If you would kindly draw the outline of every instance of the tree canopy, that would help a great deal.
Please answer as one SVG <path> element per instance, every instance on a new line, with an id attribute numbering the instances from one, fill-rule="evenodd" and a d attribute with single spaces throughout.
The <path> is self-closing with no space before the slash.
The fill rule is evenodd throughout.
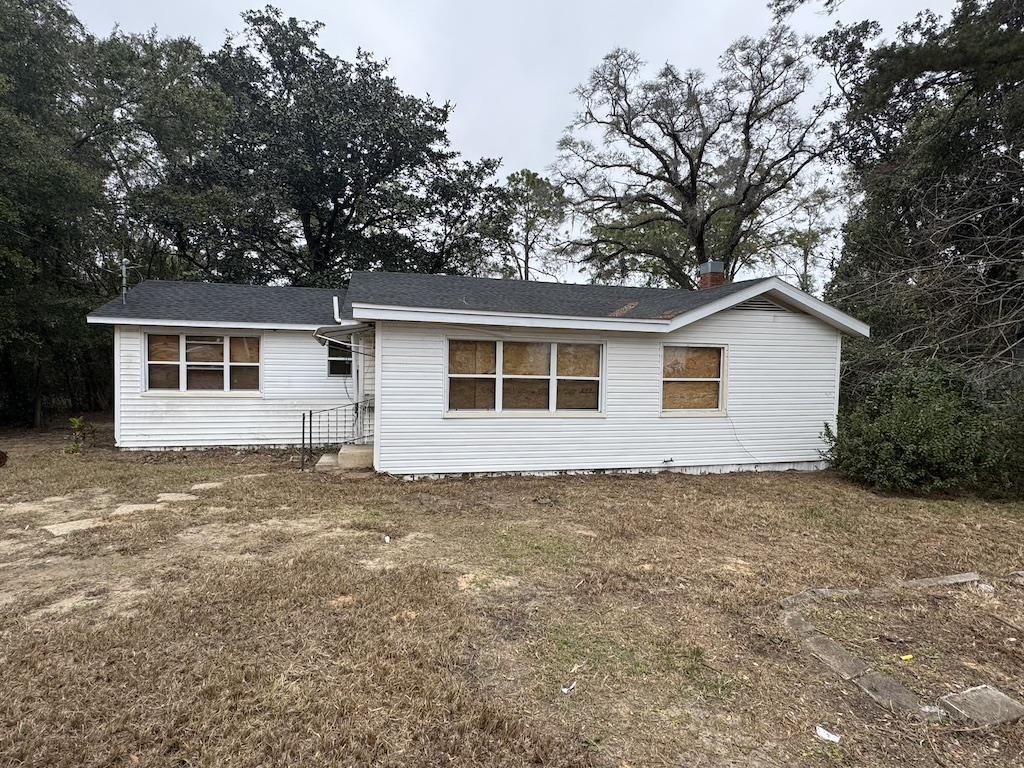
<path id="1" fill-rule="evenodd" d="M 809 44 L 784 26 L 775 26 L 763 38 L 743 38 L 730 46 L 720 60 L 721 77 L 711 81 L 699 70 L 682 71 L 667 63 L 652 78 L 644 78 L 644 63 L 638 54 L 623 49 L 611 52 L 577 91 L 582 107 L 561 141 L 559 169 L 562 183 L 587 227 L 576 243 L 577 250 L 601 275 L 638 276 L 650 283 L 695 287 L 698 264 L 710 259 L 723 260 L 728 276 L 766 259 L 765 243 L 777 239 L 782 221 L 779 214 L 793 204 L 796 182 L 838 143 L 828 117 L 835 101 L 828 95 L 807 107 L 812 85 Z"/>
<path id="2" fill-rule="evenodd" d="M 0 233 L 0 419 L 19 419 L 48 410 L 103 408 L 109 403 L 109 334 L 85 326 L 85 313 L 117 292 L 121 259 L 130 261 L 132 281 L 145 277 L 308 285 L 344 285 L 353 270 L 374 269 L 471 274 L 495 271 L 499 216 L 507 193 L 496 177 L 497 159 L 464 160 L 451 148 L 446 129 L 452 107 L 403 92 L 382 62 L 362 51 L 350 62 L 327 53 L 316 40 L 321 25 L 285 17 L 273 6 L 243 14 L 241 32 L 209 54 L 190 40 L 114 32 L 104 38 L 90 35 L 61 0 L 0 0 Z"/>
<path id="3" fill-rule="evenodd" d="M 902 26 L 892 43 L 876 44 L 879 28 L 870 22 L 838 27 L 819 42 L 820 53 L 832 65 L 846 100 L 844 119 L 851 135 L 845 152 L 858 201 L 851 210 L 843 234 L 843 249 L 827 296 L 872 325 L 876 341 L 859 347 L 862 372 L 869 374 L 898 360 L 935 359 L 956 366 L 993 391 L 1020 386 L 1024 349 L 1024 220 L 1021 196 L 1024 184 L 1024 7 L 1009 0 L 963 1 L 946 24 L 929 12 Z"/>

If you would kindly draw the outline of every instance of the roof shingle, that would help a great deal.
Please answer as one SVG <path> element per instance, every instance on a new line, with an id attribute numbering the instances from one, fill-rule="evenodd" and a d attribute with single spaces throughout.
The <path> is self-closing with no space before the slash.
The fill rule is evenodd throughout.
<path id="1" fill-rule="evenodd" d="M 302 325 L 316 327 L 334 324 L 333 296 L 344 299 L 345 290 L 279 286 L 268 286 L 178 281 L 146 280 L 130 289 L 124 305 L 119 297 L 89 313 L 89 318 L 167 321 L 199 321 L 253 323 L 272 325 Z"/>
<path id="2" fill-rule="evenodd" d="M 352 303 L 421 308 L 603 318 L 670 319 L 759 282 L 754 280 L 736 282 L 712 289 L 697 291 L 691 290 L 572 284 L 406 273 L 357 272 L 352 277 L 344 305 L 343 315 L 350 318 Z"/>

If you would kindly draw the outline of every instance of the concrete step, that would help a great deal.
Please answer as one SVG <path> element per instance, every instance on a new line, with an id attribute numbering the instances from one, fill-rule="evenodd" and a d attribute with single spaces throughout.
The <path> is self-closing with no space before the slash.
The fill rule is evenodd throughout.
<path id="1" fill-rule="evenodd" d="M 314 471 L 319 472 L 335 472 L 339 471 L 338 462 L 338 455 L 335 453 L 326 453 L 321 456 L 314 467 Z"/>
<path id="2" fill-rule="evenodd" d="M 342 470 L 361 469 L 368 469 L 373 467 L 373 444 L 359 445 L 343 445 L 337 455 L 337 467 Z"/>

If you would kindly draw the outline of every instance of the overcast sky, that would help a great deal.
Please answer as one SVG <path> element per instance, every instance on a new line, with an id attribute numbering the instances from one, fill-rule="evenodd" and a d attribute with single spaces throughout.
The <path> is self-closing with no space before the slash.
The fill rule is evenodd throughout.
<path id="1" fill-rule="evenodd" d="M 635 49 L 653 65 L 669 61 L 681 69 L 714 69 L 718 56 L 736 37 L 762 34 L 772 21 L 764 0 L 646 0 L 640 3 L 611 0 L 280 0 L 276 4 L 288 15 L 325 22 L 320 41 L 329 52 L 347 59 L 359 46 L 389 60 L 399 84 L 405 91 L 456 104 L 450 131 L 454 148 L 468 157 L 501 157 L 504 175 L 524 166 L 543 171 L 555 158 L 555 143 L 577 107 L 572 91 L 609 50 L 618 46 Z M 73 0 L 71 8 L 92 33 L 103 35 L 118 25 L 127 32 L 141 32 L 155 26 L 163 36 L 190 36 L 208 49 L 220 46 L 226 30 L 240 30 L 240 11 L 265 4 L 257 0 L 176 0 L 154 3 L 131 0 Z M 910 0 L 846 0 L 834 19 L 804 8 L 792 21 L 800 32 L 817 34 L 836 21 L 874 18 L 889 32 L 926 6 Z M 946 16 L 953 2 L 940 0 L 927 6 Z"/>

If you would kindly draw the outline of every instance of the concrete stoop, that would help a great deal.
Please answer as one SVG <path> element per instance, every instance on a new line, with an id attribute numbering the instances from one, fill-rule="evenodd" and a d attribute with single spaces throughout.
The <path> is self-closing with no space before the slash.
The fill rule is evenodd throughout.
<path id="1" fill-rule="evenodd" d="M 336 453 L 327 453 L 321 456 L 315 467 L 316 472 L 341 472 L 372 469 L 373 465 L 373 444 L 366 445 L 345 445 Z"/>

